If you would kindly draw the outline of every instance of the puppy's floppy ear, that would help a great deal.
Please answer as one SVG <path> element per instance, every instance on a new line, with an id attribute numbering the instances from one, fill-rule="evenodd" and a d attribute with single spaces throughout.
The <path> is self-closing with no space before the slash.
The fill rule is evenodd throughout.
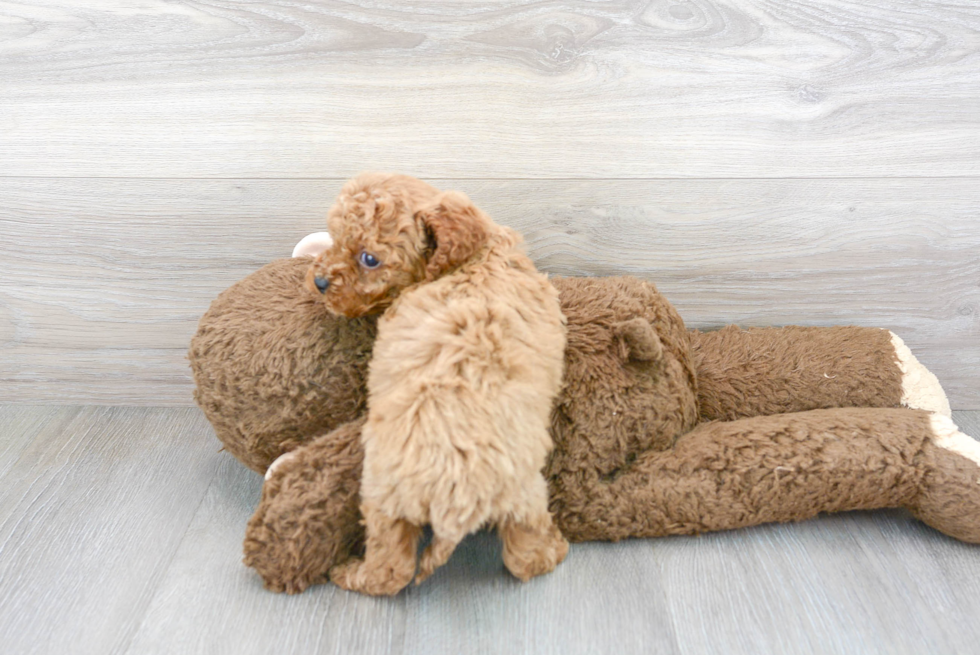
<path id="1" fill-rule="evenodd" d="M 429 252 L 426 273 L 427 279 L 434 279 L 459 266 L 474 256 L 486 243 L 489 237 L 488 220 L 466 195 L 458 192 L 452 191 L 441 193 L 432 204 L 418 211 L 415 215 L 424 225 L 430 240 L 431 251 Z"/>

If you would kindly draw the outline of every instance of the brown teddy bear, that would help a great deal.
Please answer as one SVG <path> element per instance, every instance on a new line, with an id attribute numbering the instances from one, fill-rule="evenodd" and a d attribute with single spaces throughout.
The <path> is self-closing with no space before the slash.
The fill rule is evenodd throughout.
<path id="1" fill-rule="evenodd" d="M 963 541 L 980 542 L 980 444 L 957 430 L 938 382 L 890 331 L 868 328 L 726 328 L 716 332 L 688 331 L 674 308 L 648 283 L 632 278 L 554 278 L 568 322 L 565 383 L 552 417 L 553 452 L 546 469 L 555 521 L 570 542 L 699 533 L 777 521 L 801 520 L 823 512 L 903 506 L 932 527 Z M 359 434 L 365 411 L 365 378 L 375 327 L 373 318 L 334 318 L 303 285 L 309 258 L 276 260 L 220 294 L 202 319 L 188 353 L 197 387 L 195 397 L 227 450 L 248 467 L 267 474 L 260 504 L 247 527 L 244 562 L 257 570 L 270 590 L 294 593 L 326 580 L 328 571 L 363 548 L 357 497 L 362 456 Z"/>

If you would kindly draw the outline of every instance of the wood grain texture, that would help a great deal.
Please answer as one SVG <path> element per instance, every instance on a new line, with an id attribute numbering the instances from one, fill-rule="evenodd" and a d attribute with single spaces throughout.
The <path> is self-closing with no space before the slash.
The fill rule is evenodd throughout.
<path id="1" fill-rule="evenodd" d="M 0 644 L 4 653 L 458 653 L 975 653 L 980 639 L 980 560 L 977 547 L 954 542 L 898 511 L 848 514 L 691 538 L 577 545 L 556 573 L 522 586 L 504 573 L 494 536 L 472 536 L 430 581 L 392 600 L 367 599 L 323 585 L 295 597 L 270 594 L 240 561 L 245 522 L 258 500 L 262 479 L 224 454 L 199 410 L 183 408 L 66 407 L 65 403 L 189 406 L 192 384 L 184 356 L 198 319 L 216 294 L 317 229 L 343 178 L 369 168 L 401 170 L 468 193 L 498 220 L 522 231 L 540 268 L 563 275 L 637 275 L 657 283 L 693 326 L 847 323 L 890 327 L 938 375 L 956 408 L 980 407 L 980 4 L 945 1 L 524 0 L 342 2 L 338 0 L 137 0 L 124 3 L 0 2 L 0 402 L 54 403 L 47 406 L 0 406 Z M 953 414 L 965 432 L 980 438 L 980 411 Z"/>
<path id="2" fill-rule="evenodd" d="M 898 333 L 939 377 L 956 408 L 980 408 L 980 187 L 974 180 L 677 180 L 667 181 L 432 180 L 438 186 L 463 190 L 500 222 L 521 230 L 540 269 L 562 275 L 636 275 L 657 283 L 692 328 L 723 325 L 846 324 L 887 327 Z M 342 180 L 78 180 L 4 179 L 0 189 L 0 397 L 19 402 L 190 405 L 192 385 L 184 353 L 200 317 L 218 293 L 270 260 L 287 255 L 302 235 L 324 228 L 324 214 Z"/>
<path id="3" fill-rule="evenodd" d="M 450 562 L 428 581 L 392 599 L 371 599 L 323 584 L 294 597 L 263 591 L 259 577 L 240 563 L 245 524 L 259 498 L 262 478 L 216 450 L 218 443 L 197 409 L 0 407 L 0 433 L 26 447 L 0 478 L 0 637 L 8 654 L 67 653 L 86 655 L 233 653 L 376 653 L 412 655 L 449 653 L 571 655 L 602 652 L 632 654 L 869 653 L 971 653 L 980 639 L 980 547 L 951 540 L 899 511 L 845 513 L 794 524 L 764 526 L 702 536 L 573 545 L 568 559 L 552 574 L 522 585 L 505 573 L 496 536 L 483 532 L 465 540 Z M 980 438 L 980 412 L 954 412 L 954 419 L 965 432 Z"/>
<path id="4" fill-rule="evenodd" d="M 976 547 L 946 539 L 900 511 L 866 512 L 827 516 L 800 524 L 760 526 L 744 530 L 669 541 L 653 547 L 661 552 L 661 566 L 666 572 L 665 590 L 675 624 L 691 628 L 677 631 L 682 653 L 786 652 L 819 655 L 826 653 L 878 653 L 975 652 L 977 635 L 960 627 L 980 610 L 977 600 L 964 598 L 973 591 L 980 568 Z M 966 604 L 953 605 L 953 598 Z M 936 605 L 938 597 L 947 601 Z"/>
<path id="5" fill-rule="evenodd" d="M 236 2 L 232 0 L 149 0 L 93 6 L 65 0 L 36 0 L 0 4 L 0 176 L 345 177 L 364 168 L 395 169 L 431 177 L 530 177 L 535 178 L 977 176 L 980 170 L 980 5 L 948 1 L 854 2 L 849 0 L 753 1 L 569 0 L 400 3 L 394 0 L 359 4 L 329 0 Z"/>
<path id="6" fill-rule="evenodd" d="M 3 410 L 0 433 L 16 441 L 29 441 L 0 477 L 0 577 L 4 590 L 0 597 L 0 639 L 4 653 L 112 653 L 125 648 L 182 538 L 216 470 L 218 445 L 201 413 L 193 409 L 31 408 L 33 426 L 21 418 L 12 420 L 11 410 Z"/>
<path id="7" fill-rule="evenodd" d="M 22 453 L 38 436 L 43 431 L 53 424 L 59 427 L 75 416 L 76 409 L 61 407 L 52 407 L 46 411 L 39 411 L 36 407 L 9 405 L 0 405 L 0 450 L 0 480 L 20 458 Z"/>

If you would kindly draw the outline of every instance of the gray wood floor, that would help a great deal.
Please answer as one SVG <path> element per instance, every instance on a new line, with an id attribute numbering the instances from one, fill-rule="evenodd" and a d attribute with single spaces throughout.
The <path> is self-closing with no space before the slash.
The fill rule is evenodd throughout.
<path id="1" fill-rule="evenodd" d="M 370 599 L 324 584 L 295 597 L 269 593 L 240 561 L 244 526 L 261 493 L 261 478 L 222 452 L 201 412 L 190 408 L 56 407 L 4 405 L 0 407 L 0 639 L 3 654 L 248 653 L 726 653 L 980 653 L 980 550 L 943 536 L 897 510 L 840 514 L 795 524 L 765 526 L 698 537 L 574 545 L 566 562 L 550 575 L 522 585 L 504 572 L 496 538 L 483 533 L 466 540 L 447 566 L 426 583 L 393 599 Z M 980 412 L 955 412 L 954 419 L 972 436 L 980 437 Z"/>
<path id="2" fill-rule="evenodd" d="M 980 4 L 973 0 L 795 0 L 417 0 L 135 0 L 124 2 L 0 1 L 0 653 L 578 653 L 980 653 L 980 554 L 895 511 L 857 513 L 693 538 L 578 545 L 555 574 L 522 586 L 504 574 L 494 538 L 478 534 L 430 582 L 393 600 L 370 600 L 323 585 L 295 598 L 267 593 L 240 561 L 244 525 L 258 499 L 262 480 L 220 452 L 209 426 L 192 404 L 186 348 L 198 320 L 216 294 L 322 227 L 324 212 L 345 178 L 363 169 L 398 169 L 468 193 L 496 219 L 525 233 L 530 253 L 545 272 L 584 275 L 637 274 L 659 285 L 690 325 L 857 324 L 892 328 L 940 378 L 956 410 L 980 410 Z M 956 414 L 965 431 L 980 437 L 980 411 Z"/>

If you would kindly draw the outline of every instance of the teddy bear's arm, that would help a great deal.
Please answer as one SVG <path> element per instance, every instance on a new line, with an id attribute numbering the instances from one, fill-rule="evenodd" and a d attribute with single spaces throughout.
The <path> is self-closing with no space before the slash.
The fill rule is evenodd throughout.
<path id="1" fill-rule="evenodd" d="M 673 449 L 646 452 L 611 481 L 577 469 L 567 481 L 559 474 L 554 481 L 552 507 L 560 528 L 570 541 L 601 540 L 699 533 L 765 523 L 803 520 L 824 512 L 905 506 L 924 522 L 958 539 L 980 544 L 980 443 L 958 431 L 949 419 L 936 413 L 898 409 L 849 408 L 825 410 L 702 424 L 678 439 Z"/>
<path id="2" fill-rule="evenodd" d="M 887 330 L 856 327 L 797 327 L 740 329 L 734 325 L 712 332 L 691 331 L 692 351 L 697 372 L 701 420 L 733 420 L 739 418 L 838 407 L 909 407 L 936 411 L 949 416 L 949 404 L 935 376 L 922 366 L 897 336 Z"/>
<path id="3" fill-rule="evenodd" d="M 313 584 L 326 582 L 329 569 L 357 553 L 363 544 L 364 530 L 360 523 L 359 494 L 363 453 L 359 434 L 365 419 L 360 419 L 344 425 L 293 450 L 275 463 L 266 479 L 259 505 L 248 524 L 244 546 L 244 562 L 261 575 L 268 590 L 297 594 Z"/>
<path id="4" fill-rule="evenodd" d="M 905 506 L 926 523 L 960 540 L 980 543 L 980 443 L 959 432 L 949 419 L 932 412 L 852 407 L 702 424 L 680 438 L 673 449 L 646 452 L 613 479 L 582 468 L 552 477 L 552 510 L 564 535 L 572 541 L 601 540 L 700 533 L 778 521 L 802 520 L 823 512 Z M 357 498 L 362 458 L 359 437 L 361 422 L 353 422 L 294 451 L 272 472 L 248 529 L 245 544 L 245 563 L 258 571 L 270 590 L 294 593 L 325 580 L 329 569 L 359 550 L 363 537 Z"/>

